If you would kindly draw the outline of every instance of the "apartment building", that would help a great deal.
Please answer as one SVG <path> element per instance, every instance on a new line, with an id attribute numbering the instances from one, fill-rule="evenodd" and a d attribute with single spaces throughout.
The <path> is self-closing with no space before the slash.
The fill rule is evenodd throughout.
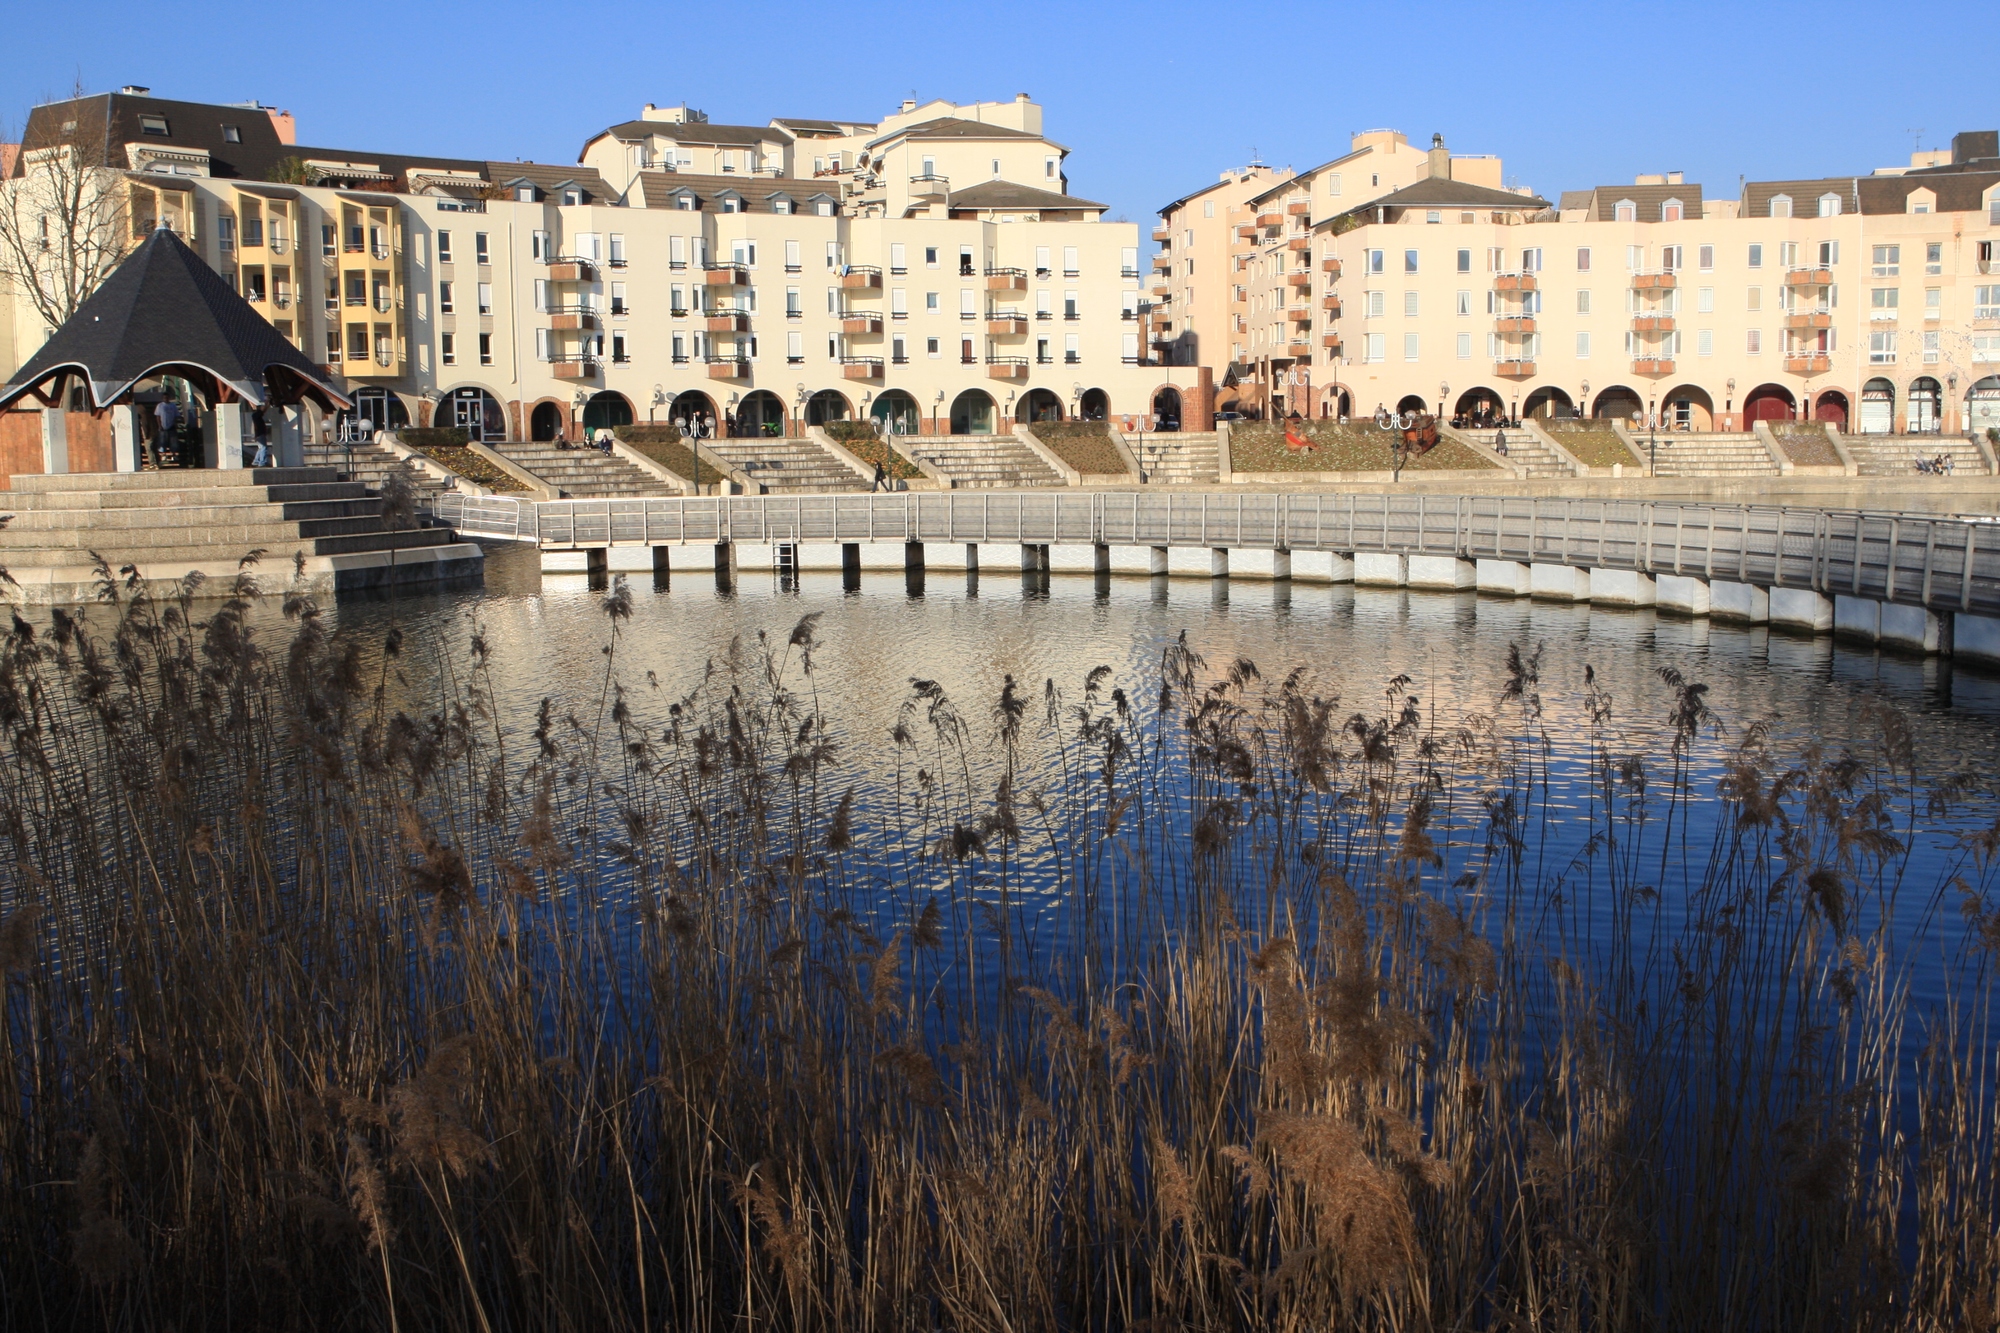
<path id="1" fill-rule="evenodd" d="M 655 108 L 587 138 L 575 165 L 417 157 L 297 146 L 290 122 L 264 110 L 168 101 L 137 88 L 35 109 L 12 188 L 23 188 L 37 151 L 86 152 L 116 183 L 116 201 L 134 237 L 162 224 L 179 232 L 285 335 L 344 379 L 371 422 L 460 425 L 482 438 L 540 438 L 638 419 L 708 418 L 744 433 L 794 433 L 823 422 L 870 414 L 907 433 L 985 433 L 1022 421 L 1080 416 L 1146 416 L 1200 379 L 1148 365 L 1140 350 L 1140 244 L 1135 224 L 1105 221 L 1105 204 L 1069 193 L 1065 147 L 1041 133 L 1041 108 L 1026 97 L 972 104 L 909 101 L 878 123 L 778 118 L 763 126 L 717 126 L 692 107 Z M 15 347 L 30 352 L 47 336 L 30 309 L 14 302 Z"/>
<path id="2" fill-rule="evenodd" d="M 1555 203 L 1501 184 L 1498 159 L 1476 159 L 1462 168 L 1436 144 L 1421 176 L 1332 208 L 1304 173 L 1246 201 L 1234 263 L 1245 300 L 1227 320 L 1195 339 L 1229 338 L 1229 364 L 1245 410 L 1342 414 L 1425 407 L 1449 416 L 1585 414 L 1654 420 L 1667 429 L 1741 429 L 1754 419 L 1821 418 L 1864 432 L 1985 430 L 2000 421 L 2000 136 L 1991 131 L 1959 134 L 1952 146 L 1864 176 L 1746 183 L 1736 199 L 1715 199 L 1675 172 L 1563 193 Z"/>

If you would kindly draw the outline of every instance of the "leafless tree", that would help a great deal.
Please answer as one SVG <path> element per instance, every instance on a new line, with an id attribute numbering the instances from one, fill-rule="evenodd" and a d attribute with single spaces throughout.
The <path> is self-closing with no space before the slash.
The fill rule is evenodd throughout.
<path id="1" fill-rule="evenodd" d="M 108 164 L 108 120 L 89 116 L 78 92 L 77 115 L 61 122 L 45 117 L 43 132 L 23 138 L 17 176 L 0 183 L 0 280 L 28 301 L 50 329 L 59 328 L 123 261 L 131 247 L 122 179 Z"/>

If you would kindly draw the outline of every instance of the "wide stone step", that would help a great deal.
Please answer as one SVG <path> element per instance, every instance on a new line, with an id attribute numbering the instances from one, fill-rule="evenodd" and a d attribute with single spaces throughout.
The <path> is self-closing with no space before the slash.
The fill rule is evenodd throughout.
<path id="1" fill-rule="evenodd" d="M 143 491 L 186 488 L 192 485 L 208 489 L 264 486 L 281 483 L 297 484 L 338 482 L 338 472 L 330 468 L 270 468 L 233 470 L 174 468 L 150 472 L 38 474 L 19 475 L 12 478 L 12 489 L 18 493 L 41 493 L 71 491 Z"/>

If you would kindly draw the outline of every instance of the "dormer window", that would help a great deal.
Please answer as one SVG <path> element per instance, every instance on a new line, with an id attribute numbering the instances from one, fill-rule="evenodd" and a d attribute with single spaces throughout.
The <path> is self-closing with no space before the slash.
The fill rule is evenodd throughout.
<path id="1" fill-rule="evenodd" d="M 1669 199 L 1662 205 L 1661 220 L 1665 222 L 1678 222 L 1684 219 L 1684 208 L 1683 201 L 1676 199 Z"/>
<path id="2" fill-rule="evenodd" d="M 675 208 L 684 211 L 694 211 L 697 207 L 696 197 L 690 192 L 680 192 L 675 197 Z"/>
<path id="3" fill-rule="evenodd" d="M 1927 214 L 1933 211 L 1935 201 L 1932 192 L 1926 189 L 1913 192 L 1906 198 L 1906 210 L 1912 214 Z"/>
<path id="4" fill-rule="evenodd" d="M 564 206 L 576 206 L 581 204 L 581 192 L 573 188 L 562 191 L 562 202 Z"/>
<path id="5" fill-rule="evenodd" d="M 142 114 L 139 118 L 142 135 L 158 137 L 170 137 L 170 131 L 168 122 L 166 118 L 158 115 Z"/>
<path id="6" fill-rule="evenodd" d="M 726 214 L 740 213 L 745 211 L 742 198 L 734 193 L 725 192 L 718 197 L 719 211 Z"/>
<path id="7" fill-rule="evenodd" d="M 1619 222 L 1636 222 L 1636 203 L 1631 200 L 1622 200 L 1614 205 L 1614 219 Z"/>
<path id="8" fill-rule="evenodd" d="M 1770 202 L 1769 209 L 1769 216 L 1773 218 L 1789 218 L 1793 216 L 1792 201 L 1788 195 L 1779 194 L 1773 197 Z"/>
<path id="9" fill-rule="evenodd" d="M 1818 216 L 1823 217 L 1836 217 L 1841 215 L 1841 198 L 1837 194 L 1829 193 L 1821 196 L 1818 202 L 1819 207 Z"/>
<path id="10" fill-rule="evenodd" d="M 769 198 L 769 207 L 774 214 L 789 215 L 795 212 L 795 205 L 789 197 L 782 195 L 776 195 Z"/>
<path id="11" fill-rule="evenodd" d="M 521 185 L 516 187 L 515 198 L 517 202 L 531 203 L 535 202 L 535 188 L 531 185 Z"/>
<path id="12" fill-rule="evenodd" d="M 240 127 L 233 125 L 222 125 L 222 130 L 224 141 L 231 144 L 238 144 L 242 143 Z"/>
<path id="13" fill-rule="evenodd" d="M 815 201 L 814 211 L 817 216 L 830 217 L 834 215 L 834 206 L 832 200 L 823 197 Z"/>

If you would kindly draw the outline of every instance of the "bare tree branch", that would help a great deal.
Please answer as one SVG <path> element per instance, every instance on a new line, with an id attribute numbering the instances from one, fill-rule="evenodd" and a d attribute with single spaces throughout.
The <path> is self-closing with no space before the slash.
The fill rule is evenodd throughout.
<path id="1" fill-rule="evenodd" d="M 0 183 L 0 278 L 29 302 L 51 330 L 60 327 L 121 263 L 132 247 L 122 178 L 110 162 L 108 118 L 92 124 L 81 114 L 56 125 L 54 134 L 37 143 L 22 142 L 19 177 Z"/>

